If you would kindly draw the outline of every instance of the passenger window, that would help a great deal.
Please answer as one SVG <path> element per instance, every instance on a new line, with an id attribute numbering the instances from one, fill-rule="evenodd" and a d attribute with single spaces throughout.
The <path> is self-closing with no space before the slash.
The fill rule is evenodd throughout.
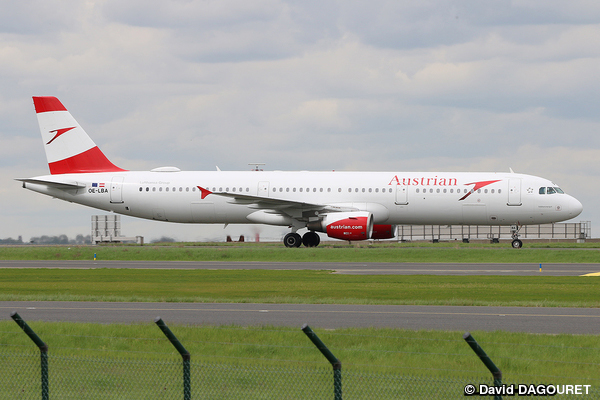
<path id="1" fill-rule="evenodd" d="M 416 193 L 420 193 L 418 192 L 420 191 L 418 187 L 416 190 Z"/>

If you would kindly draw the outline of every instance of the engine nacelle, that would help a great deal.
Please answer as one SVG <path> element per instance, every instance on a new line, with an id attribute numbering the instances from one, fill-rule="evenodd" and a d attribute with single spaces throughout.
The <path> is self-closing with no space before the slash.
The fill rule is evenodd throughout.
<path id="1" fill-rule="evenodd" d="M 306 225 L 309 229 L 326 233 L 330 237 L 338 239 L 352 241 L 365 240 L 370 238 L 373 230 L 373 217 L 371 213 L 367 212 L 341 212 L 328 214 L 320 221 L 312 222 Z"/>
<path id="2" fill-rule="evenodd" d="M 374 225 L 373 226 L 373 231 L 371 237 L 371 239 L 390 239 L 395 237 L 395 233 L 396 227 L 395 225 L 386 225 L 376 224 Z"/>

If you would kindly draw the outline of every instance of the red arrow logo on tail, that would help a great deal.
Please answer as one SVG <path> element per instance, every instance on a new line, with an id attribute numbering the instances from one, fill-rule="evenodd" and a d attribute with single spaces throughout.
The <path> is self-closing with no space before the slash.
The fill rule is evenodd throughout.
<path id="1" fill-rule="evenodd" d="M 72 127 L 68 128 L 64 128 L 51 131 L 49 132 L 52 133 L 56 133 L 56 135 L 46 144 L 48 145 L 54 141 L 57 138 L 63 134 L 75 128 L 76 127 Z"/>

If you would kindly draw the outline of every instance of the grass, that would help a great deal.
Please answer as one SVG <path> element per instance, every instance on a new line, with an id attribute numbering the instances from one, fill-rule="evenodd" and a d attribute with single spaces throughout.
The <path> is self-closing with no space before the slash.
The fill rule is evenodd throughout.
<path id="1" fill-rule="evenodd" d="M 600 307 L 599 280 L 587 277 L 574 277 L 338 275 L 327 271 L 203 270 L 152 270 L 114 269 L 78 270 L 38 269 L 0 269 L 0 300 L 52 300 L 307 303 L 481 305 Z M 0 259 L 71 260 L 90 260 L 95 252 L 101 260 L 114 260 L 392 262 L 516 262 L 539 263 L 574 262 L 599 263 L 598 247 L 568 244 L 515 250 L 506 245 L 448 243 L 328 245 L 314 249 L 285 249 L 280 245 L 235 244 L 224 245 L 94 246 L 0 247 Z M 112 398 L 116 389 L 129 398 L 166 398 L 168 393 L 180 396 L 180 358 L 156 326 L 148 324 L 97 324 L 29 322 L 31 326 L 49 346 L 53 397 Z M 491 380 L 487 370 L 462 339 L 463 332 L 354 328 L 315 331 L 343 363 L 344 392 L 356 398 L 400 398 L 398 387 L 433 387 L 445 378 L 439 393 L 422 397 L 462 397 L 463 384 Z M 280 327 L 197 326 L 169 325 L 192 355 L 192 378 L 196 397 L 202 385 L 222 391 L 204 398 L 265 398 L 272 388 L 281 387 L 285 391 L 274 397 L 307 398 L 320 376 L 301 373 L 316 369 L 325 371 L 323 383 L 330 390 L 331 367 L 300 330 Z M 473 332 L 473 336 L 501 369 L 506 383 L 591 384 L 597 396 L 600 380 L 597 375 L 600 335 L 544 335 L 500 332 Z M 0 321 L 0 398 L 35 397 L 39 392 L 39 352 L 13 321 Z M 377 374 L 375 382 L 367 374 Z"/>
<path id="2" fill-rule="evenodd" d="M 286 270 L 166 270 L 112 269 L 71 270 L 51 269 L 1 269 L 0 274 L 0 300 L 10 301 L 23 300 L 180 302 L 290 303 L 381 304 L 496 306 L 600 307 L 600 280 L 591 277 L 511 276 L 448 276 L 402 275 L 337 275 L 328 271 Z"/>
<path id="3" fill-rule="evenodd" d="M 462 338 L 463 332 L 441 331 L 416 331 L 392 329 L 358 328 L 332 330 L 315 330 L 318 336 L 343 363 L 344 371 L 386 371 L 391 368 L 396 373 L 415 375 L 456 376 L 458 370 L 468 376 L 487 376 L 487 370 Z M 554 381 L 558 378 L 569 379 L 569 383 L 592 380 L 599 385 L 597 353 L 600 349 L 600 335 L 548 335 L 498 332 L 472 332 L 473 336 L 503 372 L 505 378 L 514 381 Z M 171 329 L 189 352 L 195 362 L 250 366 L 259 364 L 280 367 L 291 365 L 298 367 L 303 363 L 309 366 L 327 367 L 328 363 L 299 328 L 295 329 L 278 327 L 198 326 L 170 325 Z M 110 358 L 115 357 L 132 360 L 158 361 L 179 359 L 178 353 L 155 325 L 145 324 L 122 325 L 114 324 L 47 323 L 31 322 L 30 325 L 49 346 L 51 355 Z M 0 345 L 9 345 L 16 351 L 37 350 L 28 337 L 11 321 L 0 321 Z"/>
<path id="4" fill-rule="evenodd" d="M 12 246 L 0 247 L 0 260 L 92 260 L 96 254 L 98 260 L 193 261 L 247 261 L 310 262 L 450 262 L 473 263 L 600 263 L 600 248 L 596 247 L 599 243 L 586 243 L 582 244 L 570 243 L 534 244 L 522 249 L 512 249 L 508 243 L 501 244 L 423 243 L 397 244 L 388 242 L 372 244 L 364 243 L 349 245 L 340 242 L 336 244 L 325 244 L 316 248 L 287 249 L 280 244 L 262 244 L 246 243 L 242 244 L 196 245 L 180 244 L 176 245 L 136 246 L 125 245 L 115 246 Z M 551 248 L 533 246 L 553 246 Z"/>

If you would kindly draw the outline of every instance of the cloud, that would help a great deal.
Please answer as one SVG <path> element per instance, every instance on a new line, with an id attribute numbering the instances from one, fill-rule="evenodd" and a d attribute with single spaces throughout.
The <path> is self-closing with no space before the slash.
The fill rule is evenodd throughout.
<path id="1" fill-rule="evenodd" d="M 35 200 L 40 196 L 22 190 L 12 177 L 46 174 L 47 168 L 31 101 L 31 95 L 57 95 L 114 163 L 128 169 L 148 169 L 164 165 L 176 165 L 183 169 L 247 169 L 249 162 L 267 162 L 267 169 L 294 170 L 507 170 L 509 166 L 518 171 L 548 177 L 589 203 L 600 194 L 588 183 L 598 179 L 597 152 L 600 123 L 597 108 L 600 82 L 596 72 L 600 54 L 600 6 L 590 1 L 502 2 L 394 1 L 241 1 L 64 1 L 7 2 L 0 17 L 0 174 L 6 210 L 19 210 L 25 223 L 17 224 L 9 211 L 0 214 L 0 225 L 15 227 L 5 235 L 18 235 L 17 230 L 56 229 L 34 235 L 87 228 L 92 211 L 57 201 Z M 586 207 L 587 219 L 600 217 L 591 207 Z M 194 229 L 173 225 L 191 237 Z M 151 221 L 139 228 L 153 230 Z M 33 224 L 33 216 L 46 222 Z"/>

